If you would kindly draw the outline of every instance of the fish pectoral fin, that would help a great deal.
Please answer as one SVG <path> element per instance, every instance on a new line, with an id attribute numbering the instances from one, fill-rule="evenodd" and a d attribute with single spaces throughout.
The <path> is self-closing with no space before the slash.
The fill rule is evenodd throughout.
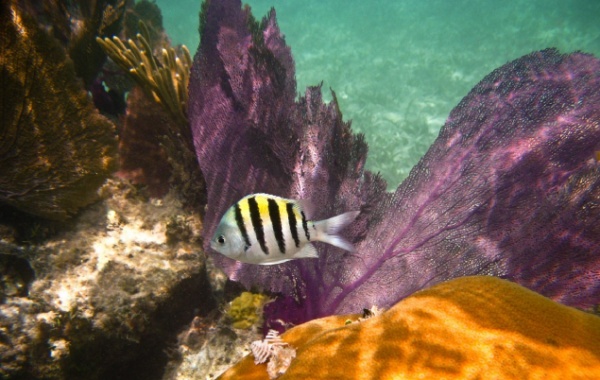
<path id="1" fill-rule="evenodd" d="M 294 258 L 317 258 L 318 254 L 314 245 L 310 244 L 306 244 L 303 248 L 293 255 Z"/>

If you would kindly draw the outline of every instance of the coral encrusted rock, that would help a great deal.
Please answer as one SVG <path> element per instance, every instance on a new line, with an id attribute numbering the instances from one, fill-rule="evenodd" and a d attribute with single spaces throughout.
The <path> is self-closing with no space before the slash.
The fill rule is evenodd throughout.
<path id="1" fill-rule="evenodd" d="M 298 351 L 287 372 L 278 379 L 479 379 L 596 379 L 600 373 L 600 317 L 559 304 L 514 283 L 491 276 L 473 276 L 452 280 L 415 293 L 380 315 L 358 322 L 355 316 L 336 316 L 315 320 L 291 329 L 282 336 L 283 340 Z M 220 379 L 268 379 L 266 364 L 255 365 L 253 357 L 249 356 L 220 377 Z"/>
<path id="2" fill-rule="evenodd" d="M 0 290 L 4 293 L 0 300 L 0 379 L 134 379 L 161 380 L 180 329 L 196 317 L 204 316 L 215 307 L 205 267 L 200 238 L 201 224 L 198 216 L 183 211 L 180 202 L 172 195 L 150 202 L 133 187 L 121 182 L 110 180 L 100 190 L 106 199 L 91 206 L 77 216 L 75 226 L 39 244 L 22 246 L 0 239 Z"/>

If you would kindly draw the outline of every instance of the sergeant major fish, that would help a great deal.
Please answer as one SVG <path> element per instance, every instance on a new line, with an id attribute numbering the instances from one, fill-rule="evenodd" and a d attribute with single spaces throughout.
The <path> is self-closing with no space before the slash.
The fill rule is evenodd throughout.
<path id="1" fill-rule="evenodd" d="M 246 263 L 269 265 L 282 263 L 293 259 L 318 257 L 317 251 L 311 242 L 316 241 L 324 242 L 349 251 L 354 251 L 354 246 L 339 235 L 339 231 L 352 222 L 358 215 L 360 211 L 352 211 L 321 221 L 308 221 L 301 202 L 266 194 L 252 194 L 243 198 L 227 210 L 223 216 L 210 243 L 211 248 L 228 257 Z"/>

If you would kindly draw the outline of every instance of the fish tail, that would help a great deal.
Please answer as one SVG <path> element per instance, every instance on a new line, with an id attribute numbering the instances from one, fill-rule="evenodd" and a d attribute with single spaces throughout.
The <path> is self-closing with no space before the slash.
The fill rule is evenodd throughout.
<path id="1" fill-rule="evenodd" d="M 321 241 L 351 252 L 354 252 L 354 246 L 344 238 L 339 235 L 339 232 L 352 222 L 358 215 L 360 211 L 350 211 L 325 220 L 314 222 L 314 226 L 317 231 L 317 235 L 315 240 Z"/>

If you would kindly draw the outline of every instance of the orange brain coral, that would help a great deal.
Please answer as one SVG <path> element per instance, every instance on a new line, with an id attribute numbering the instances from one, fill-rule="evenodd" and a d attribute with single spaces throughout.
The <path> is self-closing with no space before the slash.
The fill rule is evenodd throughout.
<path id="1" fill-rule="evenodd" d="M 540 295 L 513 283 L 493 277 L 475 276 L 455 279 L 416 293 L 400 302 L 383 314 L 359 323 L 344 325 L 349 316 L 323 318 L 295 327 L 281 337 L 297 350 L 297 357 L 280 380 L 297 379 L 553 379 L 600 379 L 600 318 L 596 316 L 556 303 Z M 264 363 L 256 366 L 250 356 L 222 375 L 221 379 L 268 379 Z"/>

